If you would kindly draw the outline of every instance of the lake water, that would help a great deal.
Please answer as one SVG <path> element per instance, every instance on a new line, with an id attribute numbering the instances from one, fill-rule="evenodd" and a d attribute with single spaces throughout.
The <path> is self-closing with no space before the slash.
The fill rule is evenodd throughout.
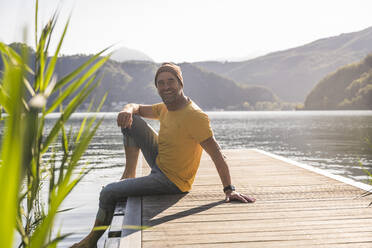
<path id="1" fill-rule="evenodd" d="M 223 149 L 257 148 L 323 169 L 335 174 L 351 178 L 366 183 L 367 177 L 360 165 L 361 162 L 367 170 L 372 171 L 372 144 L 367 142 L 368 137 L 372 140 L 372 111 L 305 111 L 301 112 L 287 111 L 279 112 L 208 112 L 216 139 Z M 62 205 L 67 208 L 74 207 L 71 211 L 61 214 L 57 220 L 56 229 L 61 228 L 62 233 L 74 232 L 76 233 L 60 243 L 59 247 L 67 247 L 81 238 L 89 232 L 89 228 L 93 224 L 98 204 L 98 195 L 103 185 L 119 179 L 124 169 L 124 154 L 120 129 L 116 125 L 116 113 L 102 113 L 104 120 L 84 157 L 83 162 L 88 162 L 94 169 L 83 180 Z M 85 114 L 75 114 L 71 121 L 72 127 L 77 127 Z M 56 118 L 53 114 L 48 121 L 49 128 Z M 160 127 L 156 121 L 149 121 L 156 130 Z M 103 244 L 102 238 L 99 245 Z"/>

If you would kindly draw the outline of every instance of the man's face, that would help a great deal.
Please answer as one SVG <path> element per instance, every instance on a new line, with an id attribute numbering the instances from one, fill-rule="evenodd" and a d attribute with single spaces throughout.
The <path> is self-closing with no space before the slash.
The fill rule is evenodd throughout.
<path id="1" fill-rule="evenodd" d="M 181 95 L 182 89 L 182 87 L 175 76 L 172 73 L 168 72 L 162 72 L 158 75 L 157 80 L 157 89 L 160 96 L 165 104 L 171 104 L 175 102 Z"/>

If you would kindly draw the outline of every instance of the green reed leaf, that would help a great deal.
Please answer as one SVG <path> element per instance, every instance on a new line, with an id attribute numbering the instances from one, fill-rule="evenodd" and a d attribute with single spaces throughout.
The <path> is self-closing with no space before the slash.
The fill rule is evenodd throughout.
<path id="1" fill-rule="evenodd" d="M 50 22 L 51 24 L 49 32 L 47 36 L 47 42 L 45 47 L 45 51 L 46 53 L 49 49 L 50 42 L 52 38 L 52 34 L 57 22 L 58 17 L 59 13 L 58 8 L 54 13 L 52 17 L 50 18 Z"/>
<path id="2" fill-rule="evenodd" d="M 62 235 L 58 234 L 58 236 L 47 244 L 47 247 L 50 248 L 56 248 L 58 243 L 59 242 L 66 238 L 67 237 L 72 235 L 74 233 L 66 233 L 68 234 L 64 234 Z"/>
<path id="3" fill-rule="evenodd" d="M 47 238 L 50 233 L 51 226 L 53 225 L 53 221 L 56 214 L 61 203 L 81 179 L 79 178 L 73 180 L 70 183 L 69 180 L 64 180 L 60 186 L 58 187 L 58 191 L 54 191 L 52 194 L 48 213 L 40 225 L 37 227 L 30 240 L 30 248 L 37 248 L 42 247 L 45 245 Z"/>
<path id="4" fill-rule="evenodd" d="M 55 100 L 45 113 L 46 114 L 48 114 L 52 112 L 65 100 L 66 100 L 66 98 L 74 94 L 79 88 L 81 86 L 85 83 L 85 80 L 83 80 L 79 79 L 71 83 L 63 92 L 59 97 L 55 99 Z M 94 75 L 93 78 L 89 80 L 92 81 L 94 81 L 95 77 Z M 89 84 L 89 81 L 88 82 Z"/>
<path id="5" fill-rule="evenodd" d="M 7 60 L 9 64 L 20 66 L 18 65 L 23 65 L 23 61 L 21 56 L 17 53 L 10 47 L 1 42 L 0 43 L 0 52 L 5 55 Z M 3 60 L 4 62 L 4 57 Z"/>
<path id="6" fill-rule="evenodd" d="M 22 142 L 23 142 L 22 133 L 22 116 L 23 106 L 22 102 L 18 100 L 11 106 L 9 106 L 8 118 L 6 119 L 5 126 L 6 131 L 3 136 L 1 148 L 0 184 L 0 194 L 2 197 L 3 204 L 0 204 L 0 217 L 1 221 L 0 230 L 0 247 L 12 247 L 14 229 L 16 226 L 16 221 L 18 202 L 17 198 L 21 179 L 21 169 L 23 149 Z M 16 67 L 12 67 L 8 69 L 8 80 L 12 80 L 12 84 L 8 84 L 10 97 L 14 99 L 21 99 L 23 95 L 23 85 L 22 80 L 23 76 L 23 72 L 22 68 Z"/>
<path id="7" fill-rule="evenodd" d="M 0 247 L 8 248 L 12 247 L 14 227 L 18 230 L 22 241 L 22 246 L 33 247 L 56 247 L 57 243 L 68 235 L 58 235 L 52 240 L 51 233 L 54 218 L 62 202 L 76 185 L 90 170 L 81 170 L 78 178 L 72 179 L 73 172 L 88 146 L 102 120 L 93 127 L 93 118 L 82 123 L 82 130 L 76 144 L 71 144 L 72 128 L 67 136 L 64 126 L 70 117 L 98 85 L 95 81 L 98 70 L 107 61 L 108 57 L 99 58 L 108 48 L 101 51 L 71 73 L 57 82 L 54 73 L 60 50 L 69 25 L 69 20 L 66 24 L 53 57 L 48 60 L 48 51 L 52 36 L 58 17 L 58 10 L 42 29 L 40 37 L 38 35 L 38 0 L 36 0 L 35 19 L 36 72 L 33 72 L 27 65 L 27 57 L 19 55 L 10 47 L 0 42 L 0 52 L 4 62 L 4 71 L 1 75 L 0 94 L 0 107 L 5 109 L 8 114 L 1 148 L 0 169 L 0 193 L 5 204 L 0 204 Z M 45 118 L 48 112 L 45 108 L 46 98 L 69 83 L 73 85 L 66 87 L 67 93 L 55 101 L 55 105 L 49 110 L 61 105 L 68 95 L 74 95 L 52 129 L 45 136 L 44 132 Z M 56 152 L 53 148 L 49 162 L 44 162 L 42 156 L 50 147 L 61 131 L 62 137 L 63 158 L 60 169 L 55 165 Z M 40 190 L 44 181 L 49 182 L 49 192 L 48 209 L 44 208 L 40 201 Z M 27 89 L 32 98 L 28 104 L 23 98 L 23 89 Z M 26 72 L 34 75 L 35 81 L 34 85 L 27 81 Z M 22 170 L 26 175 L 26 180 L 22 185 Z M 49 178 L 45 175 L 49 171 Z M 44 112 L 40 117 L 39 112 Z M 56 182 L 57 173 L 59 174 Z M 23 203 L 19 204 L 20 199 Z"/>
<path id="8" fill-rule="evenodd" d="M 49 146 L 54 140 L 58 134 L 60 130 L 62 125 L 68 120 L 71 115 L 77 108 L 87 97 L 94 89 L 95 88 L 97 84 L 95 84 L 91 87 L 89 89 L 89 87 L 93 82 L 93 80 L 89 80 L 86 84 L 82 90 L 72 99 L 64 111 L 61 115 L 59 119 L 53 127 L 43 144 L 42 148 L 41 153 L 45 153 L 47 150 Z"/>
<path id="9" fill-rule="evenodd" d="M 56 63 L 58 59 L 58 55 L 60 51 L 63 41 L 69 25 L 70 19 L 71 18 L 69 18 L 64 28 L 64 30 L 62 36 L 61 36 L 57 47 L 54 55 L 50 61 L 48 65 L 48 67 L 46 71 L 46 75 L 45 80 L 47 85 L 48 85 L 50 80 L 51 80 L 53 73 L 54 72 Z M 54 24 L 52 29 L 53 29 L 55 24 Z"/>
<path id="10" fill-rule="evenodd" d="M 36 0 L 35 7 L 35 47 L 37 47 L 37 43 L 38 31 L 38 0 Z"/>
<path id="11" fill-rule="evenodd" d="M 53 92 L 65 85 L 67 83 L 74 79 L 77 76 L 93 63 L 99 56 L 110 48 L 110 47 L 104 49 L 89 59 L 79 67 L 75 70 L 57 82 L 56 86 Z M 109 57 L 103 57 L 104 61 L 101 65 L 108 60 Z M 98 69 L 97 67 L 96 69 Z"/>
<path id="12" fill-rule="evenodd" d="M 78 144 L 77 142 L 77 145 L 71 157 L 71 163 L 75 165 L 78 162 L 85 151 L 87 149 L 90 142 L 97 130 L 101 123 L 102 123 L 103 119 L 100 119 L 92 131 L 88 126 L 88 129 L 83 132 L 82 138 Z"/>

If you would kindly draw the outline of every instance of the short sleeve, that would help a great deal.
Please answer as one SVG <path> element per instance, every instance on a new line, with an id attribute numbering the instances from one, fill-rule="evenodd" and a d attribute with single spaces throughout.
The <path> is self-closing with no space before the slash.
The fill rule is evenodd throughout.
<path id="1" fill-rule="evenodd" d="M 159 119 L 161 111 L 161 108 L 162 110 L 164 104 L 163 103 L 159 103 L 157 104 L 153 104 L 152 107 L 152 111 L 156 118 L 157 119 Z"/>
<path id="2" fill-rule="evenodd" d="M 213 136 L 213 132 L 210 125 L 210 121 L 208 115 L 203 112 L 197 112 L 191 116 L 190 120 L 187 121 L 187 123 L 186 128 L 190 136 L 194 139 L 199 143 L 200 143 Z"/>

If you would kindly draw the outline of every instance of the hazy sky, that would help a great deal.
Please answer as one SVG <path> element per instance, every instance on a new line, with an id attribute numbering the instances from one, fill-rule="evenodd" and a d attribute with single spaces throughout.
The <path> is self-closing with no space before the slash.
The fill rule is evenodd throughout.
<path id="1" fill-rule="evenodd" d="M 57 7 L 60 7 L 60 20 L 55 34 L 61 34 L 63 26 L 72 10 L 71 23 L 62 50 L 62 54 L 89 53 L 94 53 L 110 45 L 118 43 L 117 47 L 123 46 L 142 51 L 158 62 L 168 61 L 181 62 L 185 61 L 189 62 L 216 59 L 228 59 L 250 57 L 298 46 L 311 42 L 318 39 L 361 30 L 372 26 L 372 0 L 366 0 L 182 0 L 39 0 L 39 6 L 40 22 L 45 23 Z M 0 0 L 0 41 L 7 43 L 15 41 L 22 41 L 22 28 L 27 25 L 29 32 L 28 43 L 33 46 L 34 14 L 34 0 Z"/>

